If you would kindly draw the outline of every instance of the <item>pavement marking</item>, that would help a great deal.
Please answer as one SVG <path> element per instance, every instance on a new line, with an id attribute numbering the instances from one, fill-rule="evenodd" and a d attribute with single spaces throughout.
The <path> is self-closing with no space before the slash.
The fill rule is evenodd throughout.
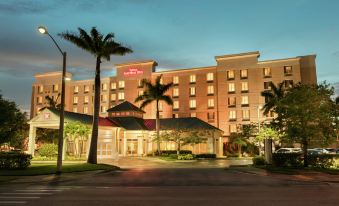
<path id="1" fill-rule="evenodd" d="M 52 193 L 35 192 L 24 193 L 22 192 L 10 192 L 6 193 L 0 193 L 2 195 L 51 195 Z"/>
<path id="2" fill-rule="evenodd" d="M 25 201 L 0 201 L 0 204 L 24 204 L 27 202 Z"/>
<path id="3" fill-rule="evenodd" d="M 29 196 L 23 197 L 9 196 L 0 196 L 0 199 L 38 199 L 41 197 L 36 197 L 32 196 L 34 197 Z"/>
<path id="4" fill-rule="evenodd" d="M 21 189 L 19 190 L 15 190 L 18 192 L 59 192 L 63 190 L 58 189 Z"/>

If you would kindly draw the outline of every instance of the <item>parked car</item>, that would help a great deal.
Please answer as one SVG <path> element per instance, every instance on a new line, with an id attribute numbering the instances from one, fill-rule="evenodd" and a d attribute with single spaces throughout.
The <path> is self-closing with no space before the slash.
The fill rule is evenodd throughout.
<path id="1" fill-rule="evenodd" d="M 330 154 L 335 154 L 339 153 L 339 149 L 329 148 L 324 149 Z"/>
<path id="2" fill-rule="evenodd" d="M 318 149 L 308 149 L 307 152 L 309 155 L 316 155 L 323 154 L 323 151 Z"/>
<path id="3" fill-rule="evenodd" d="M 326 154 L 330 153 L 327 149 L 321 148 L 312 148 L 315 150 L 319 151 L 320 154 Z"/>
<path id="4" fill-rule="evenodd" d="M 275 153 L 300 153 L 302 152 L 301 148 L 281 148 L 277 150 L 276 149 Z"/>

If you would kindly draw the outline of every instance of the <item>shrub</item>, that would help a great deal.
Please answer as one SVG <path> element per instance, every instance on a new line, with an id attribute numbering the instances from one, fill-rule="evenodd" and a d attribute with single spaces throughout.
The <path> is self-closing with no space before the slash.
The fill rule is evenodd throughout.
<path id="1" fill-rule="evenodd" d="M 55 144 L 44 144 L 38 151 L 40 155 L 40 156 L 47 157 L 53 157 L 57 156 L 58 148 L 59 147 Z"/>
<path id="2" fill-rule="evenodd" d="M 193 160 L 194 158 L 195 157 L 191 154 L 185 154 L 183 155 L 178 155 L 178 160 Z"/>
<path id="3" fill-rule="evenodd" d="M 176 154 L 170 154 L 167 156 L 171 159 L 178 159 L 178 155 Z"/>
<path id="4" fill-rule="evenodd" d="M 336 161 L 338 158 L 339 160 L 339 155 L 333 154 L 322 154 L 318 155 L 308 155 L 308 160 L 309 166 L 316 167 L 326 168 L 335 167 Z"/>
<path id="5" fill-rule="evenodd" d="M 0 168 L 3 169 L 24 169 L 28 167 L 32 158 L 32 156 L 28 154 L 17 152 L 0 152 Z"/>
<path id="6" fill-rule="evenodd" d="M 198 154 L 194 156 L 197 158 L 216 158 L 216 154 L 208 153 L 202 153 L 204 154 Z"/>
<path id="7" fill-rule="evenodd" d="M 255 156 L 257 157 L 253 157 L 252 160 L 254 166 L 262 166 L 266 164 L 265 158 L 262 156 Z"/>
<path id="8" fill-rule="evenodd" d="M 175 150 L 162 150 L 161 152 L 161 156 L 167 156 L 171 154 L 177 154 L 177 151 Z M 192 154 L 192 151 L 188 150 L 182 150 L 181 149 L 180 154 Z M 156 150 L 155 155 L 159 156 L 158 152 Z"/>
<path id="9" fill-rule="evenodd" d="M 273 153 L 272 158 L 273 164 L 274 166 L 283 167 L 298 167 L 302 166 L 302 154 L 298 153 Z"/>

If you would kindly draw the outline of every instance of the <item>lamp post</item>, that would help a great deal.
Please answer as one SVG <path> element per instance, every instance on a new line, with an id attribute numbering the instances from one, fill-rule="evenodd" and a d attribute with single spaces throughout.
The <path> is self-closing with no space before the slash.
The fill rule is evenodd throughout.
<path id="1" fill-rule="evenodd" d="M 58 44 L 57 43 L 54 39 L 49 33 L 45 27 L 39 25 L 38 30 L 41 34 L 48 35 L 52 40 L 60 52 L 63 57 L 63 61 L 62 80 L 61 101 L 60 116 L 59 128 L 58 141 L 58 148 L 57 165 L 57 169 L 56 174 L 61 174 L 62 170 L 62 162 L 63 146 L 63 142 L 64 122 L 64 116 L 65 96 L 65 88 L 66 68 L 66 59 L 67 53 L 62 51 Z"/>
<path id="2" fill-rule="evenodd" d="M 258 124 L 258 133 L 259 133 L 261 128 L 259 127 L 261 127 L 260 123 L 261 125 L 260 118 L 260 111 L 262 108 L 262 106 L 260 105 L 258 105 L 257 108 Z"/>

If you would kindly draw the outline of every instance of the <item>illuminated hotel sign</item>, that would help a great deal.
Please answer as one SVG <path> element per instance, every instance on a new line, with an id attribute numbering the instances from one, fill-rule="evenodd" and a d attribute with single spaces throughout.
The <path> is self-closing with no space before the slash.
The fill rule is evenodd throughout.
<path id="1" fill-rule="evenodd" d="M 129 68 L 128 71 L 124 71 L 124 76 L 130 76 L 143 74 L 143 70 L 140 70 L 136 68 Z"/>

